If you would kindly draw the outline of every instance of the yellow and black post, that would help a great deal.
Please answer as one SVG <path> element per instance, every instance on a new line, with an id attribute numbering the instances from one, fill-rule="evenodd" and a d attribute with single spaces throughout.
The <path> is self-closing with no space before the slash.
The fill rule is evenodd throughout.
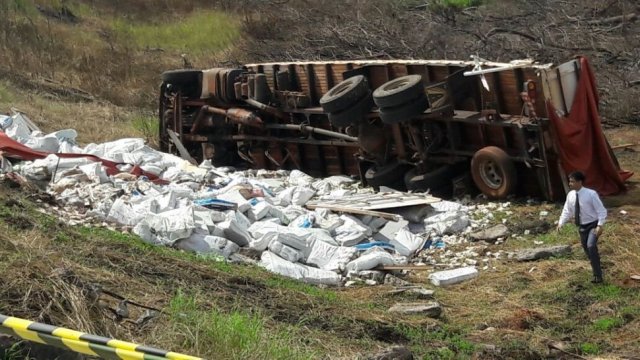
<path id="1" fill-rule="evenodd" d="M 3 315 L 0 314 L 0 332 L 19 337 L 26 340 L 48 345 L 84 354 L 96 356 L 106 359 L 123 360 L 163 360 L 167 359 L 176 360 L 201 360 L 200 358 L 118 340 L 80 332 L 68 329 Z"/>

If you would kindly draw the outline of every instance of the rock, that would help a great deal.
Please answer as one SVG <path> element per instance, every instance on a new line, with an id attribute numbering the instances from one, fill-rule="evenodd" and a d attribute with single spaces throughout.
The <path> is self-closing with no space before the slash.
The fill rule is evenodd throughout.
<path id="1" fill-rule="evenodd" d="M 399 278 L 391 274 L 386 274 L 384 280 L 384 284 L 396 286 L 406 286 L 411 284 L 411 283 L 405 280 Z"/>
<path id="2" fill-rule="evenodd" d="M 567 255 L 571 253 L 571 247 L 568 245 L 561 245 L 555 246 L 542 248 L 526 249 L 522 250 L 517 253 L 517 261 L 529 261 L 549 258 L 550 257 Z"/>
<path id="3" fill-rule="evenodd" d="M 424 303 L 398 303 L 393 306 L 389 309 L 389 312 L 396 312 L 404 314 L 422 314 L 434 318 L 439 318 L 442 312 L 442 309 L 439 303 L 435 302 L 428 302 Z"/>
<path id="4" fill-rule="evenodd" d="M 403 346 L 398 346 L 385 349 L 379 353 L 368 357 L 367 360 L 413 360 L 414 358 L 412 352 L 407 348 Z"/>
<path id="5" fill-rule="evenodd" d="M 504 224 L 499 224 L 489 228 L 472 233 L 470 237 L 472 241 L 480 241 L 482 240 L 491 242 L 499 238 L 508 236 L 509 230 Z"/>
<path id="6" fill-rule="evenodd" d="M 356 273 L 356 276 L 361 279 L 366 281 L 367 280 L 371 280 L 377 283 L 381 283 L 384 281 L 385 277 L 385 273 L 381 271 L 373 270 L 364 270 Z"/>
<path id="7" fill-rule="evenodd" d="M 392 290 L 387 293 L 393 295 L 404 293 L 417 295 L 417 298 L 422 299 L 433 299 L 434 295 L 434 290 L 426 289 L 422 287 L 414 286 L 409 286 L 405 287 L 399 287 Z"/>

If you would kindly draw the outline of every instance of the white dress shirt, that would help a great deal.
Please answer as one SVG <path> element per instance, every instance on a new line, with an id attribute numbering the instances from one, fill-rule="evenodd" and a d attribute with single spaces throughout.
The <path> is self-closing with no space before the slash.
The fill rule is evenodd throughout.
<path id="1" fill-rule="evenodd" d="M 607 211 L 603 205 L 596 191 L 582 186 L 581 189 L 577 191 L 580 207 L 580 215 L 581 225 L 589 224 L 597 220 L 598 227 L 604 224 L 607 215 Z M 574 190 L 569 192 L 560 217 L 559 220 L 559 226 L 561 226 L 568 222 L 569 219 L 575 216 L 575 211 L 576 191 Z"/>

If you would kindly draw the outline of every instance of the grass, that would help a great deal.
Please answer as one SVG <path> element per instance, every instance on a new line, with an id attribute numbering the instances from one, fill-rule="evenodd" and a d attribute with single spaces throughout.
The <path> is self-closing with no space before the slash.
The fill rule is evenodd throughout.
<path id="1" fill-rule="evenodd" d="M 461 8 L 466 7 L 477 6 L 483 3 L 483 1 L 481 0 L 440 0 L 439 2 L 446 6 L 452 7 L 456 7 Z"/>
<path id="2" fill-rule="evenodd" d="M 22 347 L 25 341 L 19 341 L 4 349 L 0 349 L 0 359 L 5 360 L 16 360 L 25 359 L 25 354 L 23 353 Z M 26 359 L 30 359 L 27 355 Z"/>
<path id="3" fill-rule="evenodd" d="M 121 19 L 115 19 L 112 24 L 112 28 L 121 38 L 126 39 L 139 48 L 161 48 L 167 50 L 174 50 L 191 53 L 209 53 L 228 48 L 238 39 L 240 32 L 240 24 L 227 14 L 215 11 L 198 11 L 191 15 L 167 22 L 159 22 L 154 24 L 146 23 L 141 24 Z"/>
<path id="4" fill-rule="evenodd" d="M 624 320 L 619 318 L 613 318 L 609 317 L 607 318 L 603 318 L 596 321 L 593 325 L 593 329 L 596 331 L 604 332 L 608 332 L 614 329 L 623 325 L 624 325 Z"/>
<path id="5" fill-rule="evenodd" d="M 155 147 L 159 146 L 158 145 L 159 123 L 157 116 L 145 115 L 140 114 L 132 117 L 130 121 L 132 126 L 138 133 L 142 134 L 147 143 Z"/>
<path id="6" fill-rule="evenodd" d="M 13 102 L 15 98 L 14 95 L 13 91 L 11 89 L 11 84 L 6 81 L 1 81 L 0 84 L 0 103 L 5 103 L 9 104 Z"/>
<path id="7" fill-rule="evenodd" d="M 265 285 L 269 287 L 282 289 L 286 289 L 303 293 L 312 297 L 328 303 L 334 303 L 337 301 L 338 297 L 335 291 L 324 289 L 298 281 L 275 275 L 265 280 Z"/>
<path id="8" fill-rule="evenodd" d="M 199 305 L 202 295 L 196 294 L 190 296 L 179 290 L 170 303 L 169 312 L 175 332 L 184 334 L 181 340 L 184 346 L 192 349 L 201 356 L 208 358 L 241 359 L 303 359 L 316 357 L 314 353 L 297 344 L 295 329 L 290 329 L 275 331 L 268 329 L 263 317 L 258 314 L 252 314 L 239 310 L 226 314 L 214 308 L 206 310 Z"/>
<path id="9" fill-rule="evenodd" d="M 149 145 L 157 146 L 158 121 L 145 110 L 120 108 L 107 103 L 77 103 L 61 101 L 52 101 L 51 96 L 45 92 L 19 90 L 18 86 L 8 81 L 0 81 L 0 113 L 8 113 L 10 108 L 14 107 L 25 113 L 31 119 L 36 122 L 43 132 L 48 133 L 67 128 L 75 129 L 79 135 L 77 141 L 81 146 L 91 142 L 100 143 L 128 137 L 140 137 L 146 140 Z"/>
<path id="10" fill-rule="evenodd" d="M 600 353 L 600 347 L 596 344 L 588 342 L 587 342 L 580 344 L 580 349 L 583 354 L 588 355 L 596 355 Z"/>

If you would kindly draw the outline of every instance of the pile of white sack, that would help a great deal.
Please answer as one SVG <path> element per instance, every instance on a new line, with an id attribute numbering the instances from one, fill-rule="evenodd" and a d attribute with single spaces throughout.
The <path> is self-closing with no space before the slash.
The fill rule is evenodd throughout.
<path id="1" fill-rule="evenodd" d="M 403 215 L 406 220 L 390 221 L 374 216 L 338 214 L 326 209 L 307 210 L 304 206 L 310 200 L 340 198 L 357 193 L 374 192 L 369 188 L 363 188 L 354 179 L 344 176 L 315 179 L 299 171 L 233 170 L 228 168 L 213 168 L 208 160 L 196 166 L 176 156 L 157 151 L 145 145 L 142 139 L 132 138 L 78 147 L 75 130 L 62 130 L 46 135 L 30 129 L 24 115 L 16 113 L 12 116 L 0 116 L 0 129 L 13 139 L 34 149 L 50 152 L 90 154 L 125 165 L 117 166 L 123 173 L 109 177 L 103 165 L 88 158 L 61 158 L 53 154 L 41 160 L 12 163 L 5 159 L 2 172 L 16 172 L 33 181 L 47 182 L 47 192 L 53 194 L 62 207 L 77 209 L 98 222 L 110 222 L 129 228 L 145 242 L 231 258 L 243 248 L 252 250 L 245 253 L 260 253 L 260 265 L 276 273 L 314 284 L 339 285 L 361 272 L 383 265 L 401 265 L 409 263 L 415 255 L 431 244 L 430 238 L 467 233 L 472 229 L 467 207 L 453 202 L 443 201 L 410 210 Z M 166 185 L 155 184 L 145 177 L 137 177 L 127 173 L 135 166 L 166 181 Z M 460 243 L 461 235 L 447 237 Z"/>

